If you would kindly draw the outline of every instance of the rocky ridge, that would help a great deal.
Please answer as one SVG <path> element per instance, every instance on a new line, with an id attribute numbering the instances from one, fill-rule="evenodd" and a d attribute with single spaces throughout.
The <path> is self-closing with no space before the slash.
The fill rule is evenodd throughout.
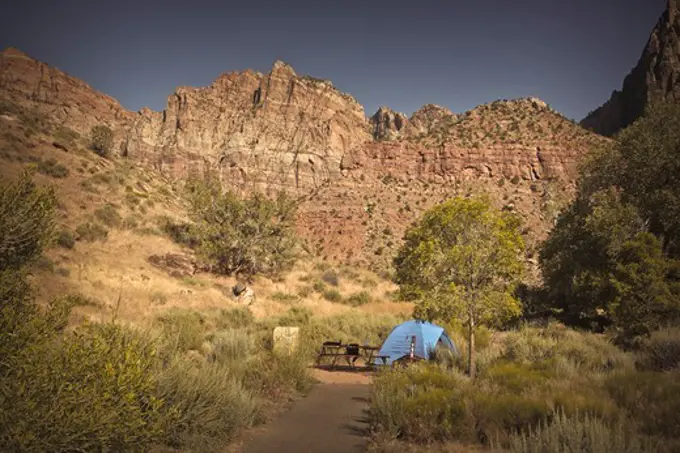
<path id="1" fill-rule="evenodd" d="M 0 53 L 0 100 L 42 112 L 57 124 L 86 136 L 93 125 L 106 123 L 115 133 L 115 152 L 175 178 L 186 178 L 210 170 L 218 173 L 225 186 L 238 190 L 286 190 L 308 198 L 300 211 L 299 230 L 312 250 L 336 260 L 364 264 L 387 263 L 405 227 L 425 209 L 447 197 L 482 192 L 489 194 L 498 206 L 522 213 L 529 238 L 544 237 L 560 205 L 566 203 L 573 187 L 578 159 L 592 144 L 604 140 L 565 119 L 540 100 L 534 98 L 493 102 L 459 115 L 437 105 L 426 105 L 409 118 L 384 106 L 370 119 L 355 99 L 335 89 L 330 81 L 297 75 L 291 66 L 277 60 L 268 75 L 252 71 L 225 73 L 208 86 L 199 88 L 180 87 L 168 99 L 167 106 L 161 113 L 146 109 L 131 113 L 113 99 L 93 89 L 85 83 L 11 48 Z"/>
<path id="2" fill-rule="evenodd" d="M 614 91 L 606 103 L 586 116 L 580 123 L 583 127 L 604 135 L 610 136 L 631 124 L 644 113 L 645 107 L 651 103 L 666 100 L 673 102 L 680 102 L 680 17 L 677 0 L 668 0 L 667 8 L 653 30 L 637 64 L 624 80 L 622 89 Z"/>

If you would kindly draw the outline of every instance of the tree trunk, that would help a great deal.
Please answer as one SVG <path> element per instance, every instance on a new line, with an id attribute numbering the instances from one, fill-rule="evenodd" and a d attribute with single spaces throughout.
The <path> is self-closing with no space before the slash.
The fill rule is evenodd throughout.
<path id="1" fill-rule="evenodd" d="M 474 317 L 470 313 L 468 327 L 469 327 L 468 358 L 468 365 L 469 375 L 471 379 L 474 379 L 476 374 L 476 364 L 475 357 L 476 359 L 475 342 L 475 335 L 474 337 L 475 329 L 475 322 Z"/>

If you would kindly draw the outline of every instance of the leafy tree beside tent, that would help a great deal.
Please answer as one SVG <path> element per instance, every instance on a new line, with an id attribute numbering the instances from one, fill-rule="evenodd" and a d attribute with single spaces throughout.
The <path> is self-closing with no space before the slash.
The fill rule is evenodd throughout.
<path id="1" fill-rule="evenodd" d="M 498 324 L 521 314 L 521 303 L 513 297 L 512 293 L 523 272 L 522 253 L 524 249 L 524 243 L 519 230 L 519 220 L 513 214 L 494 210 L 487 199 L 467 199 L 455 198 L 435 207 L 426 212 L 420 221 L 406 232 L 404 244 L 395 259 L 396 277 L 403 298 L 416 301 L 415 317 L 429 320 L 450 320 L 455 318 L 464 319 L 468 329 L 468 364 L 470 377 L 475 375 L 475 353 L 474 334 L 477 326 Z"/>

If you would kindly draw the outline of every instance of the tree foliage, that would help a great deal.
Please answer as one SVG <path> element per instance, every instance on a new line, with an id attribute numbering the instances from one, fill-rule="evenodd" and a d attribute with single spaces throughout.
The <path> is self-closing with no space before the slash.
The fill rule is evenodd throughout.
<path id="1" fill-rule="evenodd" d="M 523 271 L 522 253 L 524 245 L 519 229 L 519 220 L 510 213 L 495 211 L 485 199 L 467 199 L 455 198 L 435 207 L 426 212 L 420 221 L 406 232 L 405 242 L 395 259 L 396 277 L 403 297 L 416 302 L 415 316 L 430 320 L 439 319 L 449 321 L 453 318 L 463 318 L 469 327 L 470 353 L 470 374 L 474 376 L 474 354 L 473 333 L 478 324 L 499 324 L 521 313 L 520 303 L 511 294 Z"/>
<path id="2" fill-rule="evenodd" d="M 92 149 L 98 154 L 103 157 L 108 157 L 111 152 L 113 144 L 113 132 L 108 126 L 98 125 L 91 129 L 90 137 Z"/>
<path id="3" fill-rule="evenodd" d="M 248 277 L 256 274 L 275 275 L 291 267 L 295 263 L 297 240 L 294 229 L 295 225 L 296 204 L 284 193 L 279 193 L 276 198 L 271 199 L 260 193 L 254 193 L 244 199 L 231 192 L 224 192 L 216 182 L 202 182 L 193 184 L 191 188 L 191 212 L 195 225 L 189 228 L 190 243 L 194 244 L 195 248 L 211 265 L 215 272 L 229 275 L 236 274 Z"/>
<path id="4" fill-rule="evenodd" d="M 617 333 L 620 341 L 628 342 L 678 317 L 680 310 L 677 271 L 678 267 L 680 231 L 680 151 L 680 107 L 662 104 L 651 108 L 644 117 L 620 134 L 618 143 L 595 150 L 584 162 L 580 171 L 579 190 L 576 199 L 560 216 L 555 227 L 541 249 L 540 261 L 549 302 L 559 316 L 568 323 L 598 330 L 611 326 Z"/>

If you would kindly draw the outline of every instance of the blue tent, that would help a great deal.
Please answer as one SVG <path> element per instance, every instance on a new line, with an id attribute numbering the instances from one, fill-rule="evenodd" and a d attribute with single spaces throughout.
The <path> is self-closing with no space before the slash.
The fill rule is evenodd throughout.
<path id="1" fill-rule="evenodd" d="M 389 356 L 385 364 L 390 365 L 395 361 L 409 354 L 413 337 L 415 337 L 415 355 L 423 359 L 429 359 L 429 353 L 438 346 L 443 347 L 451 351 L 455 354 L 458 354 L 457 349 L 442 327 L 426 321 L 416 320 L 409 320 L 395 327 L 388 336 L 379 351 L 378 356 Z M 379 358 L 373 362 L 377 365 L 382 365 L 383 363 Z"/>

